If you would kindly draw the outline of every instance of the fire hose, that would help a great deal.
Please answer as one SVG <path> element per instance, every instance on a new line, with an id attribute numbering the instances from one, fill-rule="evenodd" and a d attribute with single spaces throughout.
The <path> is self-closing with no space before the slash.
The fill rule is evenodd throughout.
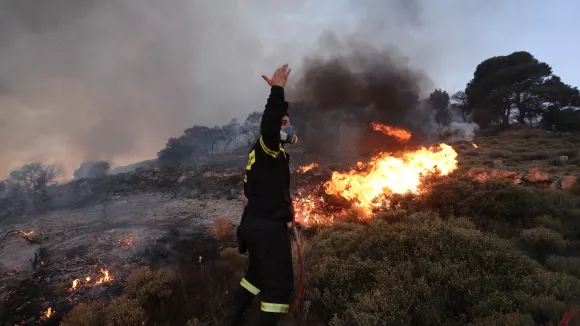
<path id="1" fill-rule="evenodd" d="M 299 234 L 296 226 L 295 215 L 293 204 L 291 202 L 292 216 L 292 225 L 296 242 L 296 246 L 299 260 L 300 268 L 300 279 L 299 288 L 296 296 L 294 300 L 289 314 L 291 321 L 294 321 L 294 313 L 296 309 L 300 299 L 302 295 L 304 283 L 304 265 L 301 251 Z"/>

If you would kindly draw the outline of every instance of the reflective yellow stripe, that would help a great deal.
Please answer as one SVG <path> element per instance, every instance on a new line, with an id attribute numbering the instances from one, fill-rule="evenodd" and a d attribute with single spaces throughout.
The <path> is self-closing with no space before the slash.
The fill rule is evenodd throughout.
<path id="1" fill-rule="evenodd" d="M 260 136 L 260 144 L 265 153 L 273 157 L 273 158 L 277 158 L 278 154 L 279 156 L 279 151 L 274 151 L 268 148 L 267 147 L 264 142 L 262 136 Z"/>
<path id="2" fill-rule="evenodd" d="M 278 313 L 287 313 L 289 310 L 289 305 L 287 304 L 280 304 L 263 302 L 261 304 L 261 310 L 265 312 Z"/>
<path id="3" fill-rule="evenodd" d="M 240 284 L 242 286 L 251 293 L 255 295 L 256 295 L 261 291 L 256 287 L 254 286 L 244 278 L 243 278 Z"/>
<path id="4" fill-rule="evenodd" d="M 247 183 L 247 175 L 245 175 L 244 180 L 245 183 Z"/>
<path id="5" fill-rule="evenodd" d="M 249 154 L 249 156 L 248 163 L 246 168 L 247 170 L 251 170 L 252 165 L 255 163 L 255 150 L 252 150 Z"/>

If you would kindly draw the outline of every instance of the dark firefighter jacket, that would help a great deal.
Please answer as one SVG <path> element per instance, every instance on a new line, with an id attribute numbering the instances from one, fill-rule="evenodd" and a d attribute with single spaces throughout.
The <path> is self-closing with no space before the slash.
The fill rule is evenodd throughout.
<path id="1" fill-rule="evenodd" d="M 289 190 L 290 179 L 289 162 L 289 156 L 284 150 L 280 141 L 281 120 L 287 112 L 288 104 L 284 98 L 284 88 L 277 86 L 273 86 L 262 116 L 260 131 L 260 136 L 250 152 L 244 182 L 244 194 L 248 200 L 247 211 L 248 216 L 283 221 L 287 223 L 292 220 L 292 211 Z"/>

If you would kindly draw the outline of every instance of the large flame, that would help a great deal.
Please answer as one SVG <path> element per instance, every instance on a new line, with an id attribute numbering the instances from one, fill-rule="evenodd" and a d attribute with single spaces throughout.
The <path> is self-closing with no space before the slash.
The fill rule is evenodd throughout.
<path id="1" fill-rule="evenodd" d="M 395 157 L 390 153 L 381 153 L 371 159 L 368 163 L 358 162 L 356 167 L 346 172 L 333 172 L 331 179 L 322 185 L 326 194 L 339 196 L 348 200 L 361 211 L 362 215 L 366 217 L 371 215 L 373 207 L 381 203 L 378 199 L 386 199 L 381 202 L 390 208 L 390 204 L 386 198 L 390 194 L 421 193 L 422 177 L 431 174 L 447 175 L 457 169 L 457 153 L 452 147 L 446 144 L 406 152 Z M 313 222 L 332 221 L 334 216 L 325 216 L 316 212 L 318 207 L 324 206 L 324 198 L 310 194 L 305 196 L 299 192 L 294 204 L 297 219 L 301 222 L 308 224 Z M 383 132 L 390 130 L 393 135 L 400 135 L 396 138 L 402 141 L 410 139 L 411 134 L 405 130 L 373 123 L 373 128 L 378 129 Z"/>
<path id="2" fill-rule="evenodd" d="M 420 193 L 421 177 L 429 173 L 438 173 L 445 176 L 457 168 L 457 154 L 451 146 L 442 143 L 438 147 L 422 148 L 415 151 L 406 153 L 399 157 L 392 156 L 388 153 L 382 153 L 375 157 L 369 162 L 367 171 L 352 170 L 344 173 L 334 172 L 330 181 L 325 184 L 326 192 L 330 194 L 339 195 L 349 200 L 354 200 L 357 206 L 361 207 L 366 214 L 370 213 L 375 199 L 382 194 Z"/>
<path id="3" fill-rule="evenodd" d="M 387 135 L 392 136 L 396 138 L 401 142 L 407 142 L 412 137 L 411 133 L 403 129 L 386 125 L 373 122 L 371 125 L 373 129 L 373 130 L 382 132 L 383 133 Z"/>

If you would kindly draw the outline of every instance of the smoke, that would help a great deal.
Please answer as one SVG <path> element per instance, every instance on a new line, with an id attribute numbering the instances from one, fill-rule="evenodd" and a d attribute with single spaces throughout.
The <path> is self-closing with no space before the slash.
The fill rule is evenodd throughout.
<path id="1" fill-rule="evenodd" d="M 405 91 L 393 100 L 381 95 L 382 89 L 369 89 L 365 94 L 368 114 L 403 122 L 405 104 L 434 86 L 420 70 L 409 68 L 413 65 L 431 69 L 429 75 L 435 76 L 443 56 L 441 41 L 447 28 L 435 29 L 445 17 L 425 14 L 444 10 L 428 1 L 350 1 L 346 0 L 328 1 L 211 1 L 174 0 L 167 2 L 148 0 L 57 0 L 47 1 L 25 0 L 5 0 L 0 3 L 0 142 L 0 178 L 31 161 L 64 164 L 70 175 L 84 161 L 109 161 L 115 167 L 155 157 L 169 137 L 177 136 L 193 124 L 224 125 L 233 117 L 243 120 L 248 113 L 263 108 L 266 88 L 259 75 L 270 72 L 278 65 L 287 61 L 297 74 L 292 77 L 293 88 L 301 90 L 293 98 L 304 95 L 304 85 L 312 85 L 329 98 L 330 90 L 307 79 L 316 78 L 319 70 L 324 77 L 325 60 L 335 65 L 345 65 L 343 71 L 359 71 L 368 76 L 348 80 L 357 87 L 386 84 L 384 73 L 404 83 L 386 91 Z M 461 5 L 459 10 L 473 10 L 467 5 Z M 349 127 L 345 126 L 342 135 L 346 137 Z M 356 110 L 365 107 L 361 101 Z M 319 95 L 307 94 L 310 99 Z"/>
<path id="2" fill-rule="evenodd" d="M 372 130 L 371 122 L 394 125 L 420 132 L 411 122 L 426 119 L 425 114 L 418 109 L 421 90 L 421 85 L 431 84 L 425 73 L 408 66 L 408 60 L 391 47 L 378 49 L 352 39 L 341 40 L 333 34 L 325 34 L 320 42 L 321 47 L 316 55 L 305 59 L 296 87 L 291 92 L 299 103 L 291 111 L 301 131 L 305 133 L 303 143 L 309 150 L 328 160 L 335 160 L 358 156 L 369 151 L 390 149 L 402 147 L 397 140 Z"/>

